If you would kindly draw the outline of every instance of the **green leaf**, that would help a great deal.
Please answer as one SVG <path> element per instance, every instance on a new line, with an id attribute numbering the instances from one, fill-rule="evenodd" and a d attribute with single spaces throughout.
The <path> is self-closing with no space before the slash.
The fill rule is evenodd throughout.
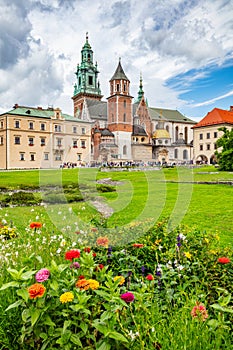
<path id="1" fill-rule="evenodd" d="M 17 290 L 17 295 L 22 297 L 25 302 L 27 302 L 29 298 L 29 295 L 27 290 L 25 289 L 21 289 Z"/>
<path id="2" fill-rule="evenodd" d="M 64 334 L 66 331 L 69 326 L 70 328 L 70 326 L 72 322 L 69 320 L 65 320 L 64 322 L 63 329 L 62 333 Z"/>
<path id="3" fill-rule="evenodd" d="M 107 344 L 105 341 L 100 343 L 102 344 L 99 346 L 97 344 L 97 348 L 95 349 L 100 350 L 111 350 L 111 346 L 108 342 Z"/>
<path id="4" fill-rule="evenodd" d="M 88 324 L 84 322 L 81 322 L 80 327 L 82 330 L 84 334 L 86 334 L 88 330 Z"/>
<path id="5" fill-rule="evenodd" d="M 55 327 L 56 325 L 52 320 L 49 315 L 46 315 L 43 321 L 44 324 L 50 326 Z"/>
<path id="6" fill-rule="evenodd" d="M 18 271 L 15 269 L 8 268 L 7 270 L 10 275 L 11 275 L 13 279 L 18 280 L 22 279 L 21 278 L 21 276 L 25 268 L 24 268 L 19 271 Z"/>
<path id="7" fill-rule="evenodd" d="M 22 273 L 20 278 L 23 280 L 27 280 L 31 278 L 36 272 L 37 271 L 29 271 Z"/>
<path id="8" fill-rule="evenodd" d="M 11 287 L 19 287 L 19 283 L 15 281 L 13 281 L 2 285 L 2 288 L 1 286 L 0 290 L 4 290 Z"/>
<path id="9" fill-rule="evenodd" d="M 233 309 L 231 308 L 222 306 L 218 304 L 214 304 L 210 305 L 210 306 L 217 310 L 222 312 L 226 312 L 233 313 Z"/>
<path id="10" fill-rule="evenodd" d="M 55 291 L 57 291 L 59 287 L 59 285 L 57 281 L 55 280 L 50 283 L 50 287 Z"/>
<path id="11" fill-rule="evenodd" d="M 114 314 L 112 312 L 108 311 L 104 311 L 100 318 L 102 322 L 103 321 L 113 318 L 111 317 L 114 317 Z"/>
<path id="12" fill-rule="evenodd" d="M 214 329 L 215 329 L 219 326 L 219 322 L 217 320 L 213 319 L 212 319 L 207 322 L 208 326 L 209 326 Z"/>
<path id="13" fill-rule="evenodd" d="M 31 326 L 33 327 L 39 318 L 41 313 L 42 312 L 38 309 L 35 309 L 31 311 Z"/>
<path id="14" fill-rule="evenodd" d="M 108 336 L 111 338 L 116 339 L 114 340 L 118 340 L 124 342 L 128 342 L 128 340 L 120 333 L 113 331 L 115 332 L 110 332 Z"/>
<path id="15" fill-rule="evenodd" d="M 108 327 L 106 327 L 106 326 L 102 324 L 97 321 L 94 321 L 93 324 L 94 328 L 95 328 L 100 332 L 104 334 L 106 337 L 106 335 L 109 331 Z"/>
<path id="16" fill-rule="evenodd" d="M 27 321 L 30 316 L 30 310 L 28 309 L 24 309 L 21 316 L 23 321 L 23 322 L 27 322 Z"/>
<path id="17" fill-rule="evenodd" d="M 82 349 L 82 344 L 79 337 L 75 334 L 72 334 L 70 338 L 70 341 L 76 345 L 79 345 Z"/>
<path id="18" fill-rule="evenodd" d="M 228 305 L 231 299 L 231 294 L 230 294 L 225 297 L 221 296 L 218 300 L 218 301 L 221 306 L 225 306 Z"/>
<path id="19" fill-rule="evenodd" d="M 7 312 L 9 310 L 17 307 L 23 304 L 22 300 L 18 300 L 20 301 L 17 301 L 14 303 L 8 306 L 8 307 L 5 311 Z"/>

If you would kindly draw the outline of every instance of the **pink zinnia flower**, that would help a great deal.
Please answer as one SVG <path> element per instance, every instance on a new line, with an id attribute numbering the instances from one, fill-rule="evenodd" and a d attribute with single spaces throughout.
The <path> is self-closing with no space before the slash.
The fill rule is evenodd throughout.
<path id="1" fill-rule="evenodd" d="M 197 318 L 203 320 L 201 321 L 205 321 L 208 317 L 208 314 L 206 309 L 204 305 L 203 305 L 198 302 L 196 302 L 196 304 L 193 308 L 191 312 L 191 316 L 194 318 Z"/>
<path id="2" fill-rule="evenodd" d="M 80 264 L 77 262 L 73 262 L 70 266 L 71 270 L 72 268 L 76 269 L 80 268 Z"/>
<path id="3" fill-rule="evenodd" d="M 134 298 L 134 294 L 130 292 L 127 292 L 122 294 L 121 293 L 120 298 L 126 302 L 127 303 L 133 302 L 135 297 Z"/>
<path id="4" fill-rule="evenodd" d="M 218 259 L 218 262 L 222 264 L 225 264 L 230 263 L 231 260 L 228 258 L 226 257 L 222 257 Z"/>
<path id="5" fill-rule="evenodd" d="M 36 273 L 35 278 L 37 282 L 43 282 L 47 280 L 50 276 L 50 271 L 48 269 L 44 268 L 40 270 Z"/>

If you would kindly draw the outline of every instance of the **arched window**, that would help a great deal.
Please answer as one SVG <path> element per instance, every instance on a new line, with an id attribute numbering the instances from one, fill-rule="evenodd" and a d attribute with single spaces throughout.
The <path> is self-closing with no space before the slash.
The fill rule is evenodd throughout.
<path id="1" fill-rule="evenodd" d="M 175 149 L 174 152 L 174 158 L 177 159 L 178 159 L 178 149 Z"/>
<path id="2" fill-rule="evenodd" d="M 126 113 L 124 113 L 123 118 L 123 122 L 126 122 Z"/>
<path id="3" fill-rule="evenodd" d="M 124 108 L 126 108 L 126 100 L 124 100 Z"/>
<path id="4" fill-rule="evenodd" d="M 126 155 L 127 153 L 127 146 L 125 144 L 123 147 L 123 155 Z"/>
<path id="5" fill-rule="evenodd" d="M 183 159 L 187 159 L 188 158 L 188 154 L 187 150 L 183 150 Z"/>
<path id="6" fill-rule="evenodd" d="M 167 124 L 166 129 L 169 133 L 169 126 Z"/>

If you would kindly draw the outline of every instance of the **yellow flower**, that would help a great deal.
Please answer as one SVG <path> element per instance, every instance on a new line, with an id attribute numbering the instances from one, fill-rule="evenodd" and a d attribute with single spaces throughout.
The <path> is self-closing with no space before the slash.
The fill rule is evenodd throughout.
<path id="1" fill-rule="evenodd" d="M 156 245 L 160 245 L 158 244 L 163 240 L 161 239 L 156 239 L 155 242 Z"/>
<path id="2" fill-rule="evenodd" d="M 119 284 L 122 285 L 124 284 L 125 280 L 126 279 L 122 276 L 115 276 L 114 278 L 114 282 L 118 280 L 119 280 Z"/>
<path id="3" fill-rule="evenodd" d="M 205 238 L 204 239 L 207 244 L 209 243 L 209 239 Z"/>
<path id="4" fill-rule="evenodd" d="M 93 290 L 95 290 L 99 288 L 99 282 L 95 280 L 91 279 L 87 280 L 87 281 L 89 285 L 89 288 Z"/>
<path id="5" fill-rule="evenodd" d="M 186 258 L 191 259 L 191 255 L 192 256 L 189 252 L 184 252 L 184 254 Z"/>
<path id="6" fill-rule="evenodd" d="M 67 292 L 63 293 L 60 297 L 60 301 L 61 303 L 65 303 L 73 301 L 74 297 L 74 296 L 72 292 Z"/>

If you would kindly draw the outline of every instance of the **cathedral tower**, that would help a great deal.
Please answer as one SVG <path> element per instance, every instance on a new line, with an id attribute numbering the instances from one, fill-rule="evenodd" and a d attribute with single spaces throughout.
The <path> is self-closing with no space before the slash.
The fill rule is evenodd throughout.
<path id="1" fill-rule="evenodd" d="M 133 127 L 132 106 L 132 101 L 133 97 L 129 93 L 130 82 L 125 74 L 121 64 L 120 58 L 116 71 L 110 81 L 110 96 L 107 98 L 108 102 L 108 129 L 114 133 L 116 142 L 118 145 L 118 157 L 122 159 L 131 159 L 131 136 Z"/>
<path id="2" fill-rule="evenodd" d="M 97 66 L 97 61 L 95 65 L 93 63 L 93 51 L 88 41 L 88 33 L 86 33 L 86 41 L 81 51 L 81 65 L 78 64 L 76 73 L 77 81 L 74 86 L 74 94 L 72 98 L 74 103 L 74 116 L 80 117 L 83 109 L 83 105 L 85 98 L 93 99 L 100 101 L 102 97 L 100 88 L 98 80 L 98 74 L 99 72 Z"/>

